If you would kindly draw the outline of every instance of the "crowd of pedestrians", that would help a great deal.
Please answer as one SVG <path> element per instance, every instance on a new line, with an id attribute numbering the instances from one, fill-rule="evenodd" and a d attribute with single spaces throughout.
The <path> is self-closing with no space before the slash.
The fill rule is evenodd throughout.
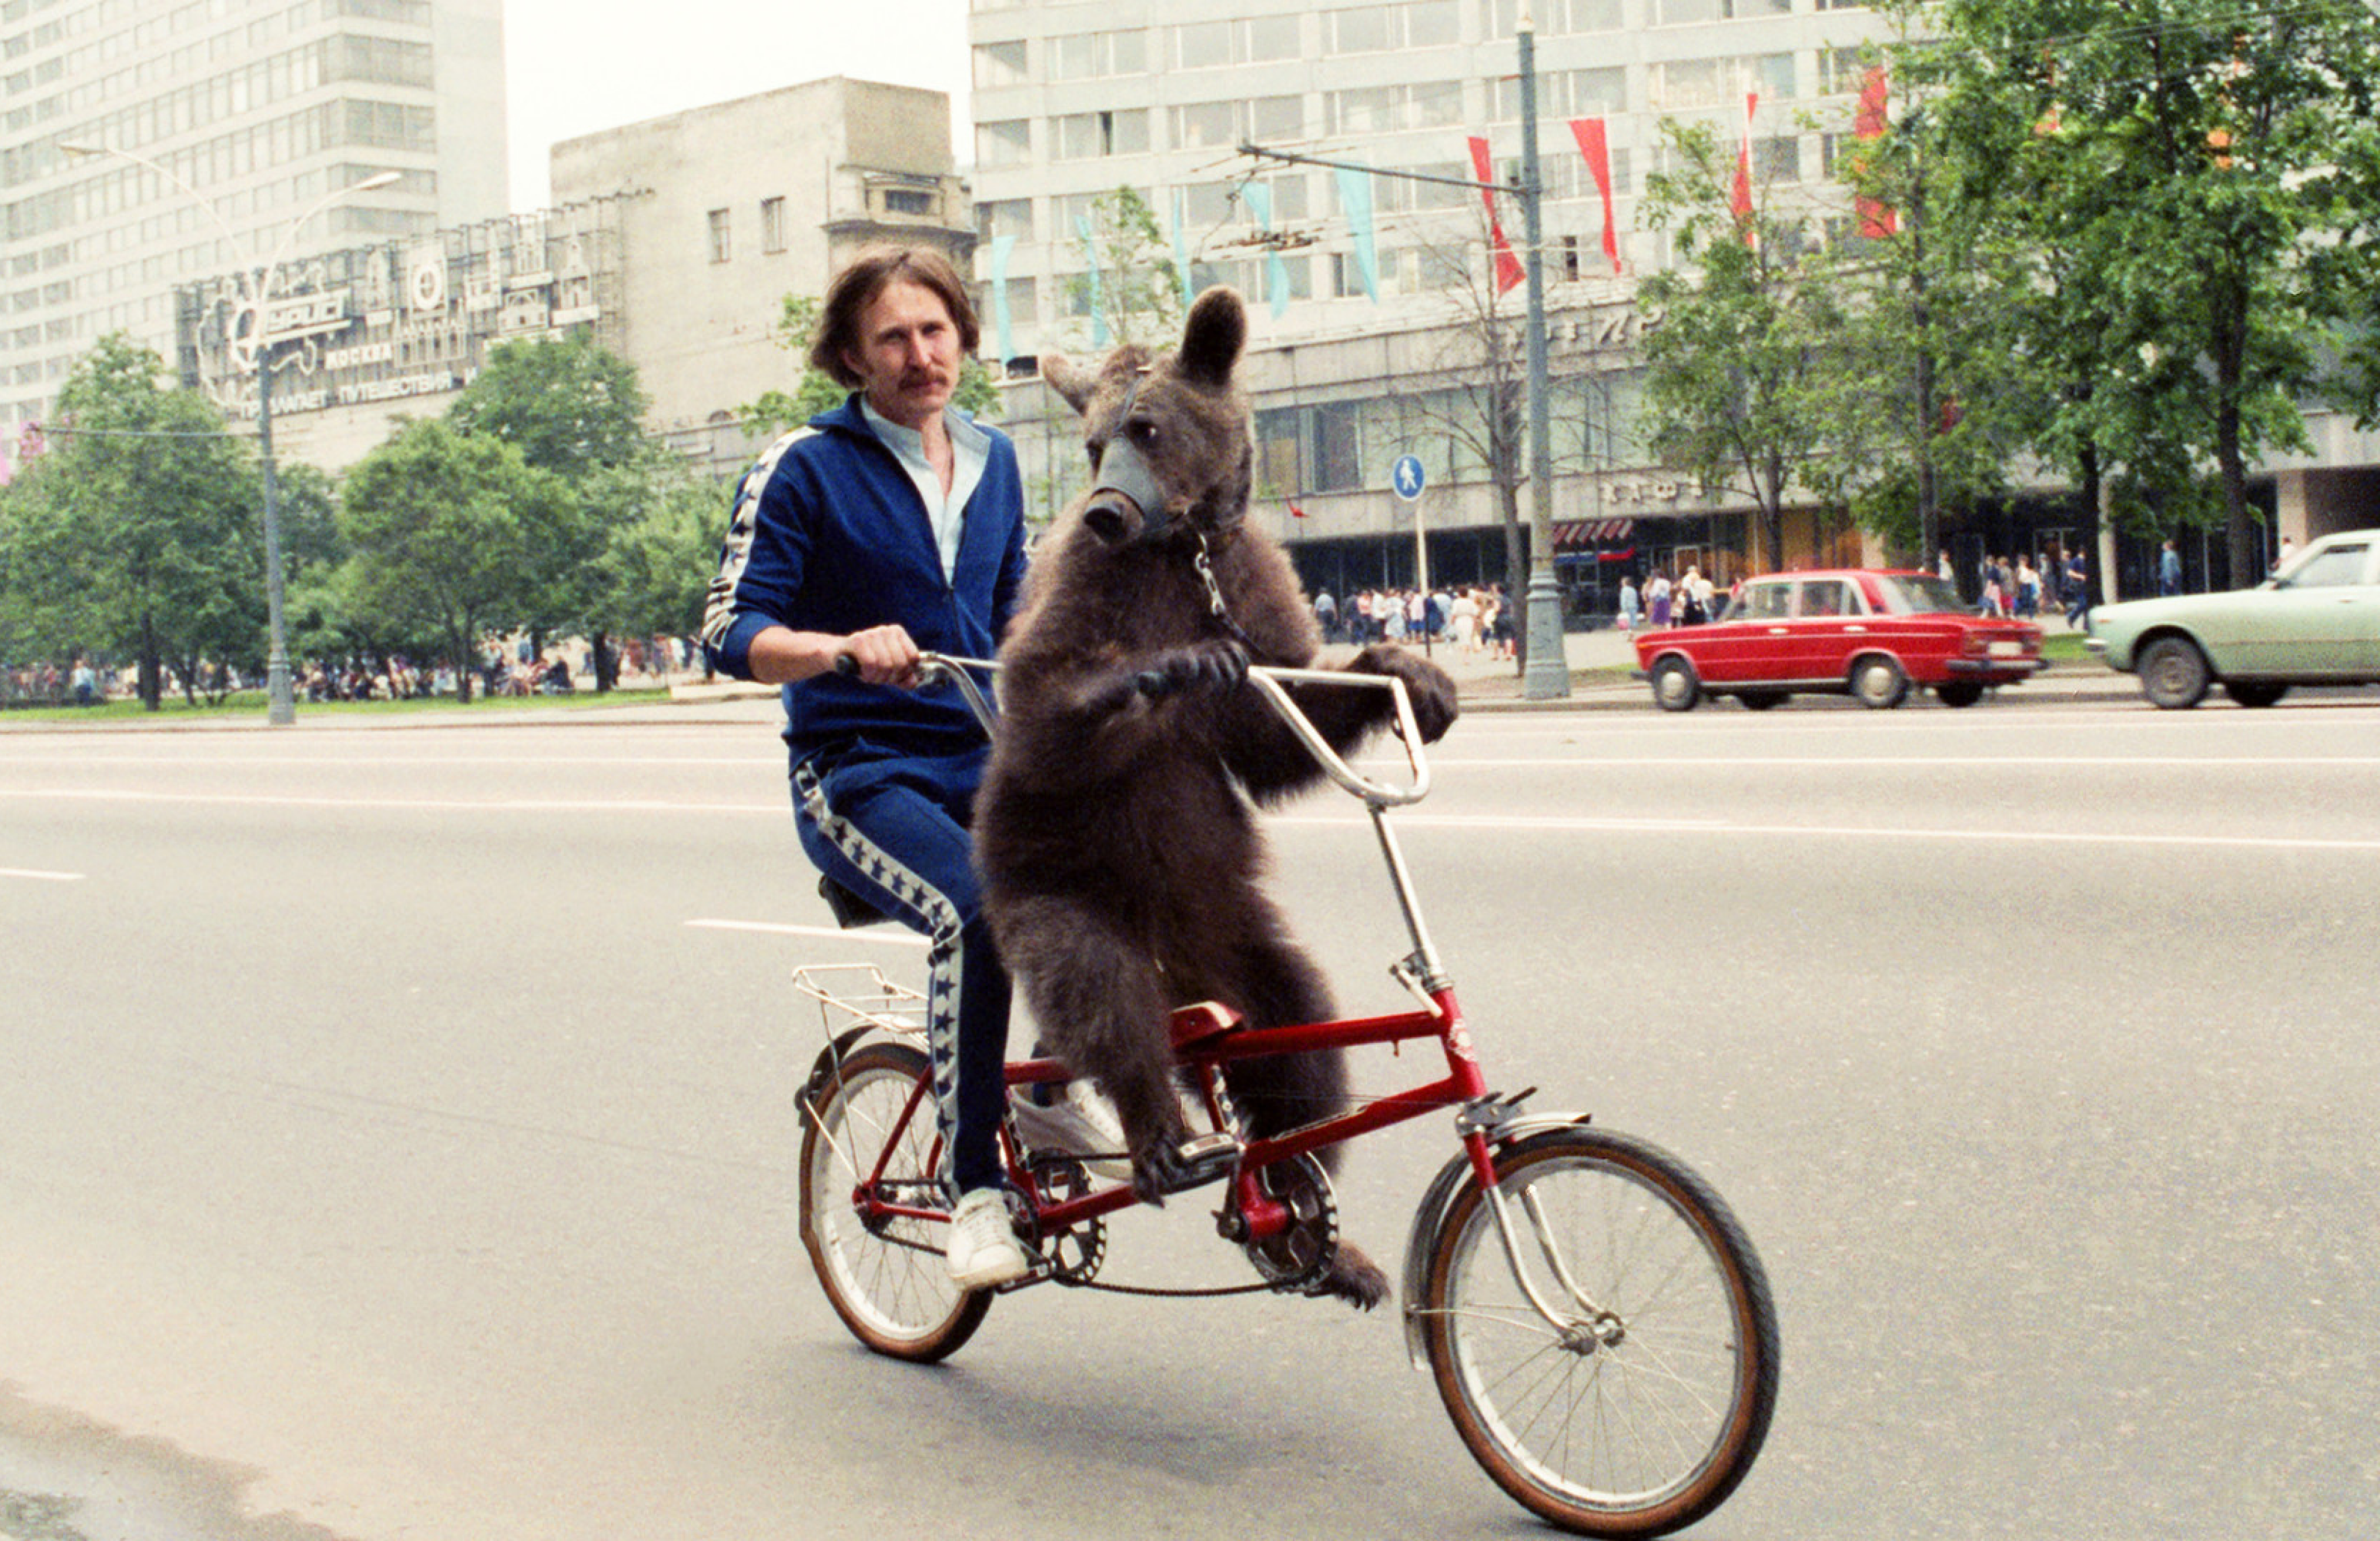
<path id="1" fill-rule="evenodd" d="M 1421 643 L 1425 640 L 1458 648 L 1463 657 L 1510 661 L 1517 657 L 1517 638 L 1511 604 L 1502 583 L 1451 588 L 1439 587 L 1426 592 L 1416 588 L 1366 588 L 1340 600 L 1326 588 L 1318 590 L 1313 600 L 1314 613 L 1328 642 L 1361 645 L 1382 641 Z"/>
<path id="2" fill-rule="evenodd" d="M 2053 546 L 2046 553 L 2035 556 L 1986 554 L 1978 571 L 1977 613 L 1999 618 L 2037 619 L 2046 611 L 2062 612 L 2070 629 L 2088 629 L 2090 593 L 2087 565 L 2080 550 L 2065 553 Z M 1940 552 L 1937 570 L 1944 581 L 1956 586 L 1957 580 L 1948 550 Z M 2173 555 L 2168 540 L 2165 555 Z"/>
<path id="3" fill-rule="evenodd" d="M 292 693 L 300 700 L 316 703 L 460 698 L 456 671 L 447 662 L 418 665 L 403 653 L 303 661 L 292 670 Z M 0 708 L 91 707 L 139 697 L 139 668 L 77 656 L 69 664 L 50 661 L 23 664 L 0 664 Z M 588 647 L 577 644 L 576 663 L 559 652 L 516 643 L 495 645 L 474 665 L 473 686 L 475 696 L 552 696 L 576 693 L 593 677 L 594 661 Z M 697 651 L 688 638 L 663 637 L 627 639 L 612 651 L 616 678 L 663 682 L 671 673 L 696 667 Z M 212 699 L 264 687 L 264 678 L 227 664 L 200 664 L 195 693 Z M 160 694 L 168 699 L 185 695 L 179 670 L 161 665 Z"/>

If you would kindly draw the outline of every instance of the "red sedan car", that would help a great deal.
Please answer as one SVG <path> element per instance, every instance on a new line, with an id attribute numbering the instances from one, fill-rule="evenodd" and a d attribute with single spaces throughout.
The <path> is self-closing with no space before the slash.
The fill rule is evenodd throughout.
<path id="1" fill-rule="evenodd" d="M 1748 709 L 1767 709 L 1799 692 L 1849 693 L 1872 709 L 1898 707 L 1914 686 L 1930 687 L 1946 706 L 1965 707 L 1978 701 L 1986 686 L 2019 683 L 2042 667 L 2040 627 L 2026 622 L 1977 616 L 1949 584 L 1930 575 L 1906 571 L 1832 570 L 1767 575 L 1746 582 L 1739 603 L 1716 624 L 1640 634 L 1633 642 L 1657 705 L 1672 711 L 1691 710 L 1705 695 L 1733 695 Z"/>

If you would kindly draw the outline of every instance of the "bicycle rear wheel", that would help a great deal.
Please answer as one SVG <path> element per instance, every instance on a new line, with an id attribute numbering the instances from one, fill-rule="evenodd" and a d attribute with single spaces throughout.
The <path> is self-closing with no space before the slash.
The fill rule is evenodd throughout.
<path id="1" fill-rule="evenodd" d="M 1459 1193 L 1431 1244 L 1423 1333 L 1438 1387 L 1462 1438 L 1491 1477 L 1522 1505 L 1561 1528 L 1594 1536 L 1654 1536 L 1694 1523 L 1721 1504 L 1745 1474 L 1764 1440 L 1775 1401 L 1780 1357 L 1773 1308 L 1761 1264 L 1725 1203 L 1685 1165 L 1645 1141 L 1576 1126 L 1533 1136 L 1500 1154 L 1497 1172 L 1520 1250 L 1542 1297 L 1565 1319 L 1559 1329 L 1536 1310 L 1517 1282 L 1490 1206 L 1475 1182 Z"/>
<path id="2" fill-rule="evenodd" d="M 828 1300 L 854 1334 L 874 1352 L 918 1363 L 937 1362 L 963 1345 L 979 1326 L 992 1301 L 990 1292 L 965 1292 L 950 1279 L 943 1256 L 947 1224 L 905 1216 L 870 1215 L 867 1201 L 941 1207 L 945 1200 L 935 1171 L 936 1136 L 931 1086 L 913 1103 L 913 1096 L 929 1074 L 927 1055 L 905 1044 L 875 1042 L 846 1055 L 804 1110 L 800 1204 L 802 1239 Z"/>

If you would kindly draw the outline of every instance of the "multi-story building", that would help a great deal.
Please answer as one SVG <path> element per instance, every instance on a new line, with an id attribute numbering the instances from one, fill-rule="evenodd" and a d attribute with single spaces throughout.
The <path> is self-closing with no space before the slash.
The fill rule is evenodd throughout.
<path id="1" fill-rule="evenodd" d="M 1124 0 L 1105 6 L 978 2 L 972 16 L 978 278 L 1003 294 L 1016 354 L 1094 346 L 1089 285 L 1100 199 L 1128 187 L 1145 201 L 1196 287 L 1230 281 L 1256 303 L 1248 380 L 1257 392 L 1263 472 L 1307 570 L 1333 586 L 1412 580 L 1415 512 L 1391 495 L 1388 473 L 1401 454 L 1419 455 L 1429 474 L 1426 519 L 1435 571 L 1457 578 L 1503 575 L 1500 504 L 1464 418 L 1484 366 L 1482 318 L 1493 311 L 1516 338 L 1521 291 L 1492 297 L 1490 235 L 1475 178 L 1479 138 L 1494 181 L 1516 180 L 1522 153 L 1516 0 L 1420 0 L 1319 7 L 1300 0 Z M 1634 431 L 1633 276 L 1669 260 L 1663 236 L 1637 228 L 1636 202 L 1663 153 L 1662 117 L 1712 121 L 1729 144 L 1749 127 L 1763 197 L 1806 200 L 1819 222 L 1848 200 L 1826 182 L 1837 133 L 1850 132 L 1862 75 L 1858 51 L 1883 25 L 1872 11 L 1798 0 L 1533 0 L 1560 537 L 1582 581 L 1596 576 L 1594 557 L 1642 546 L 1730 561 L 1744 549 L 1741 513 L 1649 463 Z M 1245 142 L 1320 161 L 1444 178 L 1424 182 L 1240 154 Z M 1592 166 L 1573 121 L 1599 127 L 1609 162 Z M 1517 201 L 1499 199 L 1500 225 L 1516 247 L 1524 231 Z M 1804 552 L 1828 542 L 1815 523 L 1800 532 Z M 1056 486 L 1064 462 L 1035 467 Z M 1027 419 L 1037 393 L 1015 392 Z"/>
<path id="2" fill-rule="evenodd" d="M 1486 139 L 1490 179 L 1513 179 L 1521 155 L 1516 0 L 975 0 L 972 15 L 978 280 L 1009 318 L 1003 356 L 1098 347 L 1089 273 L 1131 253 L 1101 249 L 1100 200 L 1128 187 L 1156 217 L 1155 252 L 1186 266 L 1193 288 L 1229 281 L 1253 300 L 1254 335 L 1244 374 L 1256 397 L 1260 493 L 1308 578 L 1332 587 L 1411 582 L 1418 516 L 1436 576 L 1508 576 L 1499 492 L 1475 443 L 1491 239 L 1473 178 L 1473 138 Z M 1665 236 L 1638 219 L 1647 176 L 1665 164 L 1664 118 L 1705 122 L 1744 151 L 1763 202 L 1807 212 L 1807 237 L 1823 240 L 1852 222 L 1852 197 L 1833 177 L 1838 146 L 1854 132 L 1867 44 L 1889 35 L 1886 18 L 1844 0 L 1533 0 L 1551 357 L 1556 557 L 1585 613 L 1599 613 L 1619 567 L 1699 562 L 1725 577 L 1751 560 L 1749 500 L 1682 479 L 1652 460 L 1638 431 L 1640 388 L 1634 281 L 1671 261 Z M 2274 455 L 2253 484 L 2280 533 L 2303 540 L 2346 521 L 2380 475 L 2380 436 L 2309 403 L 2315 456 Z M 1078 455 L 1068 423 L 1015 358 L 1010 419 L 1045 505 L 1062 499 Z M 1875 544 L 1805 510 L 1788 516 L 1787 561 L 1876 560 Z M 1990 541 L 2057 541 L 2058 513 L 2002 510 L 1953 541 L 1968 567 Z M 1417 507 L 1392 496 L 1390 467 L 1408 452 L 1425 463 L 1428 491 Z M 1415 181 L 1241 154 L 1245 145 L 1444 180 Z M 1609 161 L 1592 167 L 1577 123 L 1598 128 Z M 1517 206 L 1500 200 L 1502 231 L 1516 247 L 1524 235 Z M 2132 561 L 2110 538 L 2102 560 L 2111 576 Z M 1507 319 L 1522 309 L 1517 289 L 1495 302 Z"/>
<path id="3" fill-rule="evenodd" d="M 949 98 L 941 92 L 835 77 L 575 139 L 552 147 L 552 183 L 557 202 L 616 200 L 625 261 L 620 352 L 637 366 L 657 425 L 684 454 L 722 468 L 742 465 L 750 448 L 736 410 L 769 390 L 790 388 L 803 366 L 784 346 L 778 328 L 787 296 L 817 297 L 851 251 L 876 241 L 896 240 L 939 247 L 965 272 L 974 242 L 965 188 L 953 173 Z"/>
<path id="4" fill-rule="evenodd" d="M 120 330 L 170 358 L 176 346 L 176 288 L 284 258 L 283 275 L 309 258 L 384 237 L 408 238 L 504 213 L 507 204 L 501 0 L 0 0 L 0 427 L 44 419 L 71 364 L 103 334 Z M 292 221 L 326 196 L 392 173 L 388 184 L 351 195 L 298 226 Z"/>
<path id="5" fill-rule="evenodd" d="M 441 414 L 478 372 L 491 348 L 513 341 L 585 335 L 615 353 L 622 350 L 624 266 L 620 200 L 599 200 L 332 251 L 292 263 L 261 315 L 249 310 L 240 276 L 225 275 L 179 289 L 176 358 L 183 385 L 204 392 L 245 431 L 259 417 L 256 360 L 261 350 L 273 358 L 271 406 L 276 455 L 333 471 L 344 469 L 386 439 L 399 418 Z"/>

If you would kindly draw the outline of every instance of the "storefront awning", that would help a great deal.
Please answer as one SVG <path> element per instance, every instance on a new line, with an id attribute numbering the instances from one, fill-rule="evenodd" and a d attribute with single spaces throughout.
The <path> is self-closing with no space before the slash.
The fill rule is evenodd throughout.
<path id="1" fill-rule="evenodd" d="M 1557 522 L 1554 528 L 1554 547 L 1557 552 L 1576 550 L 1626 540 L 1633 536 L 1634 520 L 1628 518 Z"/>

